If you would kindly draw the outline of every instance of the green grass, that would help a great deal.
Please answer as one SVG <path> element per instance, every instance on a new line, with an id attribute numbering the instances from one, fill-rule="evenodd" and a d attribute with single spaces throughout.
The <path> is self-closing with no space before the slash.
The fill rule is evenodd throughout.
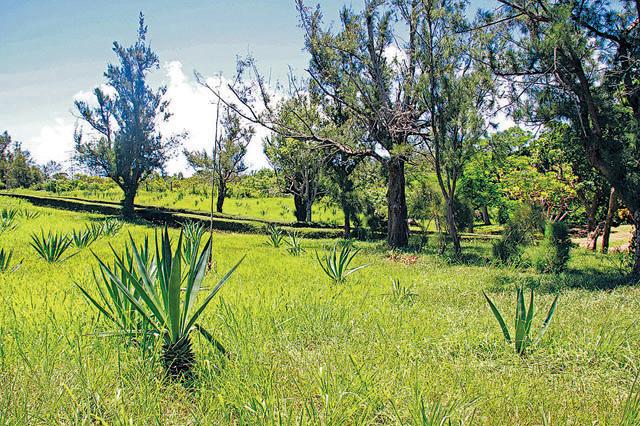
<path id="1" fill-rule="evenodd" d="M 0 276 L 0 424 L 108 423 L 113 424 L 300 424 L 412 424 L 421 423 L 423 418 L 448 416 L 453 423 L 538 425 L 548 418 L 554 424 L 619 424 L 630 400 L 629 393 L 640 366 L 640 287 L 622 286 L 614 258 L 575 250 L 569 265 L 570 272 L 556 277 L 490 266 L 490 244 L 471 241 L 463 248 L 468 255 L 468 264 L 452 264 L 430 253 L 417 255 L 388 254 L 380 243 L 355 243 L 361 250 L 354 262 L 370 264 L 340 286 L 330 286 L 313 254 L 332 241 L 303 239 L 304 253 L 291 257 L 283 244 L 279 249 L 263 245 L 265 235 L 214 234 L 214 268 L 203 284 L 210 287 L 245 254 L 247 258 L 205 312 L 201 323 L 218 338 L 231 355 L 223 357 L 202 338 L 193 335 L 198 362 L 192 389 L 163 379 L 160 359 L 150 366 L 140 350 L 121 338 L 96 336 L 110 326 L 85 300 L 73 281 L 88 283 L 95 260 L 88 248 L 60 263 L 50 264 L 36 257 L 29 245 L 31 232 L 41 229 L 67 232 L 103 218 L 97 215 L 31 207 L 25 202 L 0 197 L 0 207 L 30 208 L 42 214 L 28 222 L 19 218 L 17 228 L 2 235 L 0 245 L 24 261 L 18 270 Z M 481 292 L 485 291 L 504 311 L 514 311 L 513 289 L 518 285 L 536 286 L 536 303 L 547 308 L 558 290 L 561 294 L 555 316 L 544 338 L 532 353 L 521 358 L 506 343 Z M 139 242 L 154 230 L 143 224 L 126 224 L 118 235 L 98 239 L 90 248 L 101 258 L 110 259 L 110 244 L 120 250 L 130 233 Z M 392 278 L 411 289 L 412 303 L 397 303 Z"/>
<path id="2" fill-rule="evenodd" d="M 274 197 L 272 198 L 244 198 L 238 199 L 230 198 L 225 201 L 223 212 L 227 216 L 251 218 L 286 223 L 295 222 L 293 197 Z M 136 204 L 152 207 L 183 209 L 206 213 L 210 212 L 210 197 L 191 193 L 186 189 L 162 192 L 148 192 L 141 188 L 136 198 Z M 51 192 L 23 189 L 11 191 L 22 194 L 72 197 L 100 201 L 119 202 L 122 198 L 122 192 L 118 189 L 96 192 L 75 190 L 57 194 Z M 325 200 L 321 200 L 313 205 L 312 212 L 312 222 L 338 226 L 342 225 L 344 218 L 342 210 L 336 205 Z"/>

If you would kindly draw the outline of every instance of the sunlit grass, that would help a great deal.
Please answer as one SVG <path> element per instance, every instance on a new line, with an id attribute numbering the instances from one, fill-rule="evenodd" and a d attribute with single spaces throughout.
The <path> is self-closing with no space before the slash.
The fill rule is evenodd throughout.
<path id="1" fill-rule="evenodd" d="M 210 288 L 246 253 L 246 259 L 200 320 L 224 344 L 229 356 L 224 356 L 195 334 L 193 344 L 198 360 L 192 389 L 164 380 L 161 359 L 151 363 L 125 338 L 95 338 L 107 324 L 85 300 L 73 282 L 90 283 L 96 262 L 89 249 L 62 262 L 50 264 L 38 259 L 30 245 L 30 233 L 41 230 L 65 233 L 105 219 L 97 215 L 33 207 L 26 203 L 0 197 L 0 207 L 29 208 L 42 214 L 28 221 L 17 219 L 17 227 L 0 236 L 0 248 L 13 251 L 15 259 L 24 259 L 20 269 L 0 276 L 0 422 L 11 424 L 105 423 L 114 424 L 279 424 L 297 424 L 300 418 L 307 424 L 413 424 L 423 418 L 448 416 L 453 423 L 537 425 L 550 418 L 552 424 L 619 424 L 638 397 L 628 395 L 640 365 L 640 287 L 618 285 L 621 281 L 613 258 L 575 250 L 567 273 L 556 276 L 491 266 L 489 243 L 465 244 L 468 264 L 451 263 L 427 251 L 409 263 L 401 256 L 389 256 L 381 243 L 355 243 L 360 250 L 357 263 L 370 264 L 339 286 L 330 286 L 314 255 L 333 241 L 304 239 L 300 256 L 290 256 L 284 243 L 279 249 L 264 245 L 265 235 L 213 234 L 213 257 L 218 268 L 209 272 L 202 286 Z M 498 307 L 513 307 L 513 291 L 519 285 L 536 287 L 536 303 L 546 310 L 559 290 L 561 297 L 557 315 L 537 348 L 523 359 L 507 345 L 481 292 L 486 290 Z M 111 259 L 110 244 L 121 251 L 129 234 L 140 243 L 155 232 L 150 226 L 126 224 L 119 234 L 98 239 L 90 247 L 101 259 Z M 398 303 L 392 296 L 392 279 L 411 289 L 412 303 Z M 169 232 L 176 239 L 177 229 Z"/>

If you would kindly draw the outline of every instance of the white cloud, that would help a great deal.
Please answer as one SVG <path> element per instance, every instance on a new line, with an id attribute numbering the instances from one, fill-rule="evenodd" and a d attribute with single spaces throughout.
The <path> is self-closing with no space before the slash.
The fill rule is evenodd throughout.
<path id="1" fill-rule="evenodd" d="M 56 161 L 63 164 L 67 164 L 73 152 L 73 140 L 74 124 L 63 118 L 57 118 L 54 124 L 42 127 L 39 134 L 27 141 L 26 146 L 31 152 L 35 160 L 39 163 L 45 163 L 49 161 Z"/>
<path id="2" fill-rule="evenodd" d="M 170 173 L 182 172 L 191 175 L 181 149 L 210 149 L 214 135 L 216 102 L 215 96 L 206 89 L 197 84 L 194 78 L 186 75 L 179 60 L 165 63 L 167 91 L 166 95 L 170 101 L 171 119 L 159 126 L 162 133 L 167 136 L 188 131 L 188 135 L 174 158 L 169 163 L 166 170 Z M 37 162 L 42 163 L 52 160 L 68 164 L 73 150 L 73 133 L 75 124 L 72 119 L 56 118 L 54 122 L 41 128 L 39 134 L 26 140 L 25 145 L 32 153 Z M 252 171 L 269 165 L 262 150 L 262 139 L 269 134 L 267 130 L 256 126 L 256 133 L 248 148 L 247 163 Z M 95 104 L 93 89 L 78 91 L 71 101 L 80 99 Z M 218 77 L 208 77 L 207 81 L 214 85 L 218 81 Z M 114 90 L 105 84 L 99 86 L 108 93 Z M 223 87 L 227 81 L 223 77 Z"/>

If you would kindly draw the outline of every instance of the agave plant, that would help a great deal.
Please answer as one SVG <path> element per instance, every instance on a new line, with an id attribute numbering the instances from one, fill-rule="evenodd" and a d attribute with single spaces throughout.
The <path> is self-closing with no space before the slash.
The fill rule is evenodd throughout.
<path id="1" fill-rule="evenodd" d="M 112 236 L 116 235 L 120 231 L 123 226 L 123 222 L 118 219 L 114 218 L 110 218 L 105 220 L 102 224 L 101 234 L 107 236 Z"/>
<path id="2" fill-rule="evenodd" d="M 11 268 L 11 263 L 13 255 L 13 250 L 5 251 L 5 249 L 0 249 L 0 273 L 3 273 L 8 272 L 11 270 L 15 271 L 20 265 L 20 264 L 14 266 L 12 270 Z"/>
<path id="3" fill-rule="evenodd" d="M 392 288 L 391 295 L 394 302 L 399 305 L 411 304 L 414 300 L 417 295 L 413 290 L 411 286 L 402 285 L 399 279 L 392 279 Z"/>
<path id="4" fill-rule="evenodd" d="M 265 228 L 267 235 L 267 241 L 264 243 L 267 245 L 276 248 L 280 247 L 284 239 L 284 234 L 281 228 L 274 224 L 268 224 Z"/>
<path id="5" fill-rule="evenodd" d="M 296 230 L 288 234 L 289 239 L 285 241 L 288 246 L 287 251 L 294 256 L 298 256 L 305 251 L 301 244 L 299 234 Z"/>
<path id="6" fill-rule="evenodd" d="M 32 220 L 37 218 L 41 215 L 40 211 L 35 210 L 31 210 L 26 208 L 20 212 L 23 218 L 27 219 L 28 220 Z"/>
<path id="7" fill-rule="evenodd" d="M 360 249 L 354 249 L 351 244 L 335 244 L 331 250 L 327 251 L 321 256 L 316 251 L 316 258 L 322 269 L 331 279 L 336 284 L 344 282 L 349 275 L 369 265 L 366 264 L 353 268 L 348 268 Z"/>
<path id="8" fill-rule="evenodd" d="M 483 293 L 501 329 L 505 339 L 508 344 L 514 343 L 515 351 L 520 355 L 524 355 L 529 348 L 534 346 L 540 341 L 547 329 L 554 315 L 557 306 L 558 296 L 556 296 L 538 333 L 533 339 L 531 335 L 531 328 L 535 312 L 534 293 L 532 288 L 531 290 L 528 310 L 525 305 L 523 288 L 519 287 L 517 290 L 517 294 L 515 318 L 515 338 L 512 339 L 503 317 L 495 305 L 485 293 Z"/>
<path id="9" fill-rule="evenodd" d="M 17 227 L 16 219 L 17 215 L 17 209 L 7 209 L 5 208 L 0 211 L 0 234 L 14 229 Z"/>
<path id="10" fill-rule="evenodd" d="M 225 352 L 224 348 L 198 321 L 205 309 L 242 261 L 242 259 L 211 289 L 196 309 L 196 304 L 206 272 L 211 246 L 211 238 L 197 257 L 193 256 L 189 262 L 183 265 L 184 253 L 183 235 L 181 231 L 175 251 L 172 247 L 166 226 L 159 242 L 156 234 L 154 259 L 140 251 L 130 236 L 130 257 L 119 257 L 114 251 L 117 268 L 113 268 L 96 256 L 101 273 L 97 285 L 104 287 L 103 293 L 108 295 L 100 300 L 89 295 L 87 291 L 82 288 L 83 293 L 104 315 L 120 326 L 131 326 L 131 320 L 121 321 L 114 313 L 120 312 L 118 306 L 132 306 L 136 313 L 147 326 L 150 333 L 163 339 L 162 352 L 162 361 L 168 375 L 174 378 L 184 378 L 188 377 L 195 362 L 195 356 L 191 342 L 191 332 L 197 331 L 218 350 Z M 125 298 L 130 305 L 122 305 Z"/>
<path id="11" fill-rule="evenodd" d="M 200 222 L 188 221 L 184 223 L 182 228 L 185 239 L 184 252 L 183 250 L 184 260 L 188 265 L 194 256 L 197 256 L 205 230 L 205 226 Z"/>
<path id="12" fill-rule="evenodd" d="M 71 238 L 75 247 L 80 249 L 85 248 L 89 246 L 99 238 L 100 234 L 98 229 L 94 226 L 92 227 L 87 225 L 84 230 L 73 230 L 71 234 Z"/>
<path id="13" fill-rule="evenodd" d="M 84 288 L 80 284 L 76 283 L 83 294 L 104 316 L 115 324 L 121 334 L 131 337 L 134 341 L 148 343 L 152 335 L 148 334 L 148 325 L 137 312 L 135 306 L 120 290 L 118 282 L 127 289 L 137 302 L 141 303 L 140 295 L 131 281 L 141 279 L 136 268 L 144 268 L 146 275 L 154 281 L 157 271 L 155 261 L 149 250 L 148 237 L 145 236 L 144 243 L 138 247 L 138 253 L 141 261 L 139 265 L 130 248 L 126 245 L 124 254 L 120 255 L 114 250 L 115 259 L 111 268 L 112 274 L 107 274 L 104 269 L 99 268 L 99 275 L 93 270 L 93 277 L 96 284 L 98 294 L 94 297 Z M 112 278 L 117 276 L 118 280 Z"/>
<path id="14" fill-rule="evenodd" d="M 40 235 L 33 233 L 31 236 L 31 245 L 41 257 L 49 263 L 53 263 L 61 260 L 62 256 L 70 247 L 73 242 L 73 240 L 66 235 L 56 232 L 48 231 L 46 237 L 42 229 Z"/>

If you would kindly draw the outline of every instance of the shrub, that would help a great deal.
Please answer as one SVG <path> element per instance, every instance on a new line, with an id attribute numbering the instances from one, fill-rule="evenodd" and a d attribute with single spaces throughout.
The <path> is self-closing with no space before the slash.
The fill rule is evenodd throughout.
<path id="1" fill-rule="evenodd" d="M 0 234 L 5 233 L 3 232 L 14 230 L 17 226 L 16 220 L 18 211 L 15 209 L 7 209 L 5 208 L 0 211 Z"/>
<path id="2" fill-rule="evenodd" d="M 187 221 L 182 227 L 185 239 L 184 251 L 184 260 L 186 263 L 190 263 L 191 259 L 198 254 L 201 243 L 201 241 L 205 231 L 205 227 L 203 223 L 194 221 Z"/>
<path id="3" fill-rule="evenodd" d="M 537 271 L 543 273 L 559 273 L 565 271 L 570 256 L 571 242 L 569 232 L 565 223 L 561 222 L 552 223 L 548 222 L 545 227 L 544 239 L 542 243 L 532 251 L 532 262 Z"/>
<path id="4" fill-rule="evenodd" d="M 166 226 L 159 243 L 156 236 L 155 257 L 148 251 L 142 252 L 137 248 L 132 238 L 124 257 L 120 256 L 114 251 L 117 268 L 112 268 L 96 256 L 99 264 L 100 274 L 96 280 L 100 295 L 109 294 L 99 300 L 80 286 L 81 291 L 97 309 L 120 328 L 146 324 L 147 330 L 135 330 L 137 334 L 150 335 L 162 339 L 162 361 L 166 372 L 170 377 L 178 379 L 188 378 L 195 363 L 195 356 L 191 342 L 191 332 L 198 331 L 211 344 L 224 354 L 225 349 L 198 321 L 207 306 L 241 263 L 244 257 L 211 289 L 196 310 L 196 304 L 205 276 L 211 248 L 210 238 L 198 256 L 193 256 L 189 264 L 183 264 L 184 254 L 183 235 L 181 231 L 176 248 L 172 248 Z M 124 322 L 119 320 L 120 302 L 125 299 L 129 302 L 126 307 L 132 306 L 141 321 L 132 321 Z M 118 273 L 124 271 L 124 278 Z M 111 295 L 115 295 L 117 302 Z"/>
<path id="5" fill-rule="evenodd" d="M 493 256 L 500 261 L 504 263 L 511 263 L 519 261 L 523 251 L 523 247 L 532 242 L 535 236 L 544 226 L 544 220 L 539 210 L 527 205 L 523 205 L 516 209 L 514 213 L 506 225 L 500 240 L 494 242 L 492 249 Z"/>
<path id="6" fill-rule="evenodd" d="M 12 258 L 13 256 L 13 251 L 5 251 L 5 249 L 0 249 L 0 273 L 4 273 L 10 271 Z M 18 268 L 19 264 L 12 269 L 14 270 Z"/>
<path id="7" fill-rule="evenodd" d="M 68 250 L 73 242 L 68 236 L 57 232 L 48 231 L 46 237 L 42 229 L 40 235 L 33 233 L 31 236 L 32 241 L 30 245 L 34 248 L 38 255 L 48 262 L 52 263 L 67 259 L 61 259 L 62 255 Z"/>
<path id="8" fill-rule="evenodd" d="M 102 223 L 102 227 L 101 231 L 102 235 L 109 236 L 114 236 L 119 233 L 123 226 L 123 222 L 121 220 L 114 218 L 109 218 Z"/>
<path id="9" fill-rule="evenodd" d="M 82 230 L 73 230 L 71 234 L 71 238 L 75 247 L 80 249 L 88 247 L 100 237 L 100 232 L 98 227 L 92 226 L 87 226 Z"/>
<path id="10" fill-rule="evenodd" d="M 515 352 L 522 356 L 530 347 L 534 346 L 541 340 L 549 325 L 555 312 L 557 306 L 558 296 L 556 296 L 540 329 L 536 337 L 532 339 L 531 334 L 531 328 L 535 313 L 534 292 L 531 288 L 529 307 L 526 309 L 522 287 L 518 287 L 517 292 L 515 319 L 515 337 L 512 341 L 512 339 L 503 317 L 497 308 L 487 295 L 483 293 L 503 333 L 505 339 L 508 344 L 514 343 Z"/>

